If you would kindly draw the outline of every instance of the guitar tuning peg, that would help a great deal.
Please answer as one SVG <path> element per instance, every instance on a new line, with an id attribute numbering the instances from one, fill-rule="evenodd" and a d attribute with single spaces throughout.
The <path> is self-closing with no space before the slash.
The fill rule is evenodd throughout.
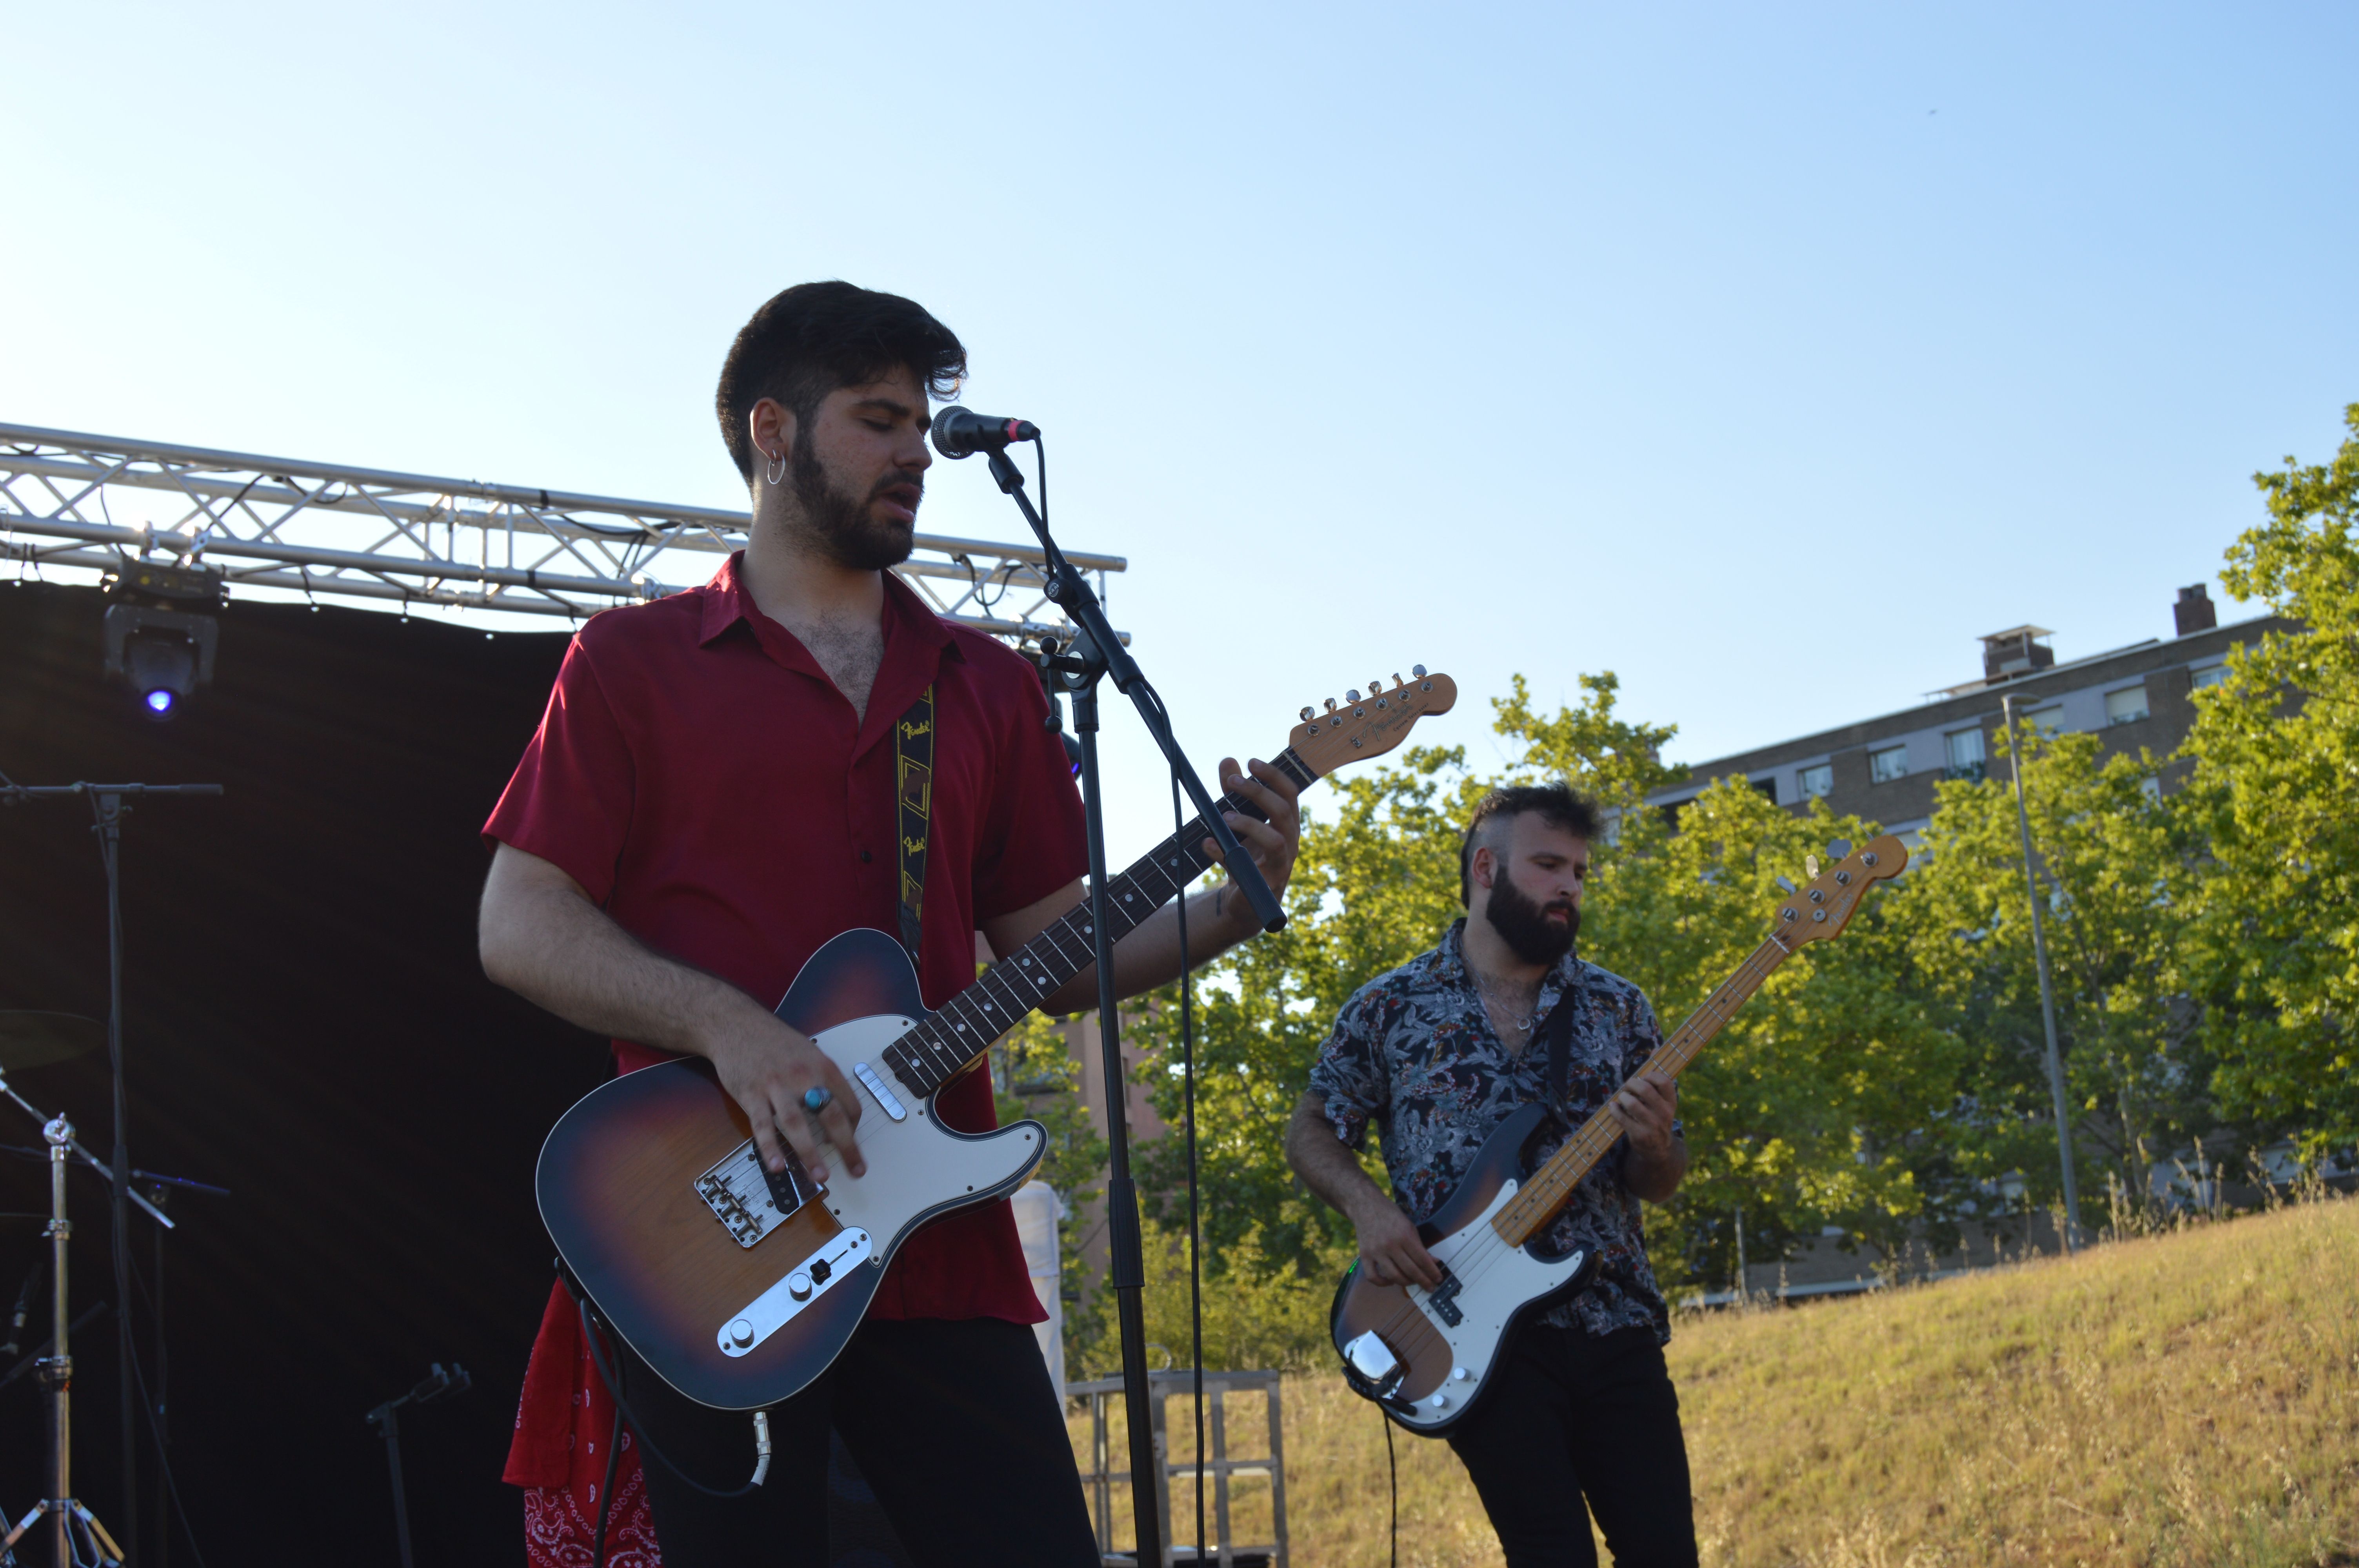
<path id="1" fill-rule="evenodd" d="M 1838 838 L 1831 841 L 1827 850 L 1831 858 L 1837 860 L 1844 859 L 1850 854 L 1853 847 L 1851 841 L 1847 839 Z"/>
<path id="2" fill-rule="evenodd" d="M 1334 711 L 1338 705 L 1336 699 L 1329 698 L 1324 700 L 1324 706 L 1327 711 L 1331 713 Z"/>
<path id="3" fill-rule="evenodd" d="M 1383 690 L 1382 678 L 1371 679 L 1369 689 L 1370 696 L 1373 697 Z"/>
<path id="4" fill-rule="evenodd" d="M 1310 706 L 1306 705 L 1300 709 L 1299 716 L 1301 719 L 1307 722 L 1313 719 L 1314 709 Z"/>
<path id="5" fill-rule="evenodd" d="M 1790 895 L 1797 892 L 1797 887 L 1790 878 L 1779 874 L 1775 880 L 1777 884 L 1786 892 Z"/>
<path id="6" fill-rule="evenodd" d="M 1806 874 L 1814 881 L 1820 873 L 1820 862 L 1816 854 L 1808 854 L 1805 858 Z"/>
<path id="7" fill-rule="evenodd" d="M 1422 679 L 1427 674 L 1427 668 L 1420 664 L 1412 665 L 1412 674 L 1415 678 Z"/>
<path id="8" fill-rule="evenodd" d="M 1361 701 L 1361 696 L 1357 688 L 1349 688 L 1346 694 L 1347 699 L 1355 705 Z"/>
<path id="9" fill-rule="evenodd" d="M 1396 690 L 1405 685 L 1400 676 L 1398 672 L 1395 672 L 1392 677 L 1395 683 Z"/>

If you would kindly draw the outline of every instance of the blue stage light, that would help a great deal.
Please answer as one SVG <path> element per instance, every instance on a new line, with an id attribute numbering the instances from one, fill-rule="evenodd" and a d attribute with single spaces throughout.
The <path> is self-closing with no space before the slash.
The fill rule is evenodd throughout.
<path id="1" fill-rule="evenodd" d="M 176 703 L 176 696 L 171 690 L 159 688 L 146 693 L 144 700 L 147 707 L 157 717 L 165 717 L 169 715 Z"/>

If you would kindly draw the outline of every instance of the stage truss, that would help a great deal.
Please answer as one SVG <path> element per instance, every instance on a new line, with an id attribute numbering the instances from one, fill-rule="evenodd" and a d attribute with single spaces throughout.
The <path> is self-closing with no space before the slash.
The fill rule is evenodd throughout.
<path id="1" fill-rule="evenodd" d="M 354 599 L 579 619 L 613 604 L 653 600 L 707 579 L 723 556 L 744 546 L 745 514 L 392 472 L 0 424 L 0 557 L 29 567 L 114 571 L 141 557 L 218 569 L 229 585 L 272 589 L 321 600 Z M 1009 641 L 1071 632 L 1046 594 L 1039 548 L 919 533 L 912 557 L 895 570 L 941 614 Z M 1066 551 L 1103 599 L 1107 574 L 1125 569 L 1125 557 Z"/>

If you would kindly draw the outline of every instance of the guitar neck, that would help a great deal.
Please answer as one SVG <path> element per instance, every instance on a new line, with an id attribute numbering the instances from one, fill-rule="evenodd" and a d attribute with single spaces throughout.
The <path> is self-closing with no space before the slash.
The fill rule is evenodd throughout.
<path id="1" fill-rule="evenodd" d="M 1623 1135 L 1623 1129 L 1609 1109 L 1601 1108 L 1527 1181 L 1491 1221 L 1506 1244 L 1519 1248 L 1554 1218 L 1577 1184 Z M 1675 1079 L 1791 952 L 1774 934 L 1737 968 L 1641 1066 L 1638 1072 Z"/>
<path id="2" fill-rule="evenodd" d="M 995 1041 L 1095 960 L 1095 925 L 1090 901 L 1083 901 L 1018 949 L 989 967 L 975 982 L 897 1040 L 884 1054 L 897 1076 L 920 1094 L 929 1094 L 962 1073 Z M 1107 883 L 1110 938 L 1117 942 L 1175 894 L 1182 892 L 1214 862 L 1202 848 L 1211 830 L 1201 815 Z M 1273 763 L 1301 789 L 1320 777 L 1289 746 Z M 1262 819 L 1261 808 L 1235 795 L 1223 795 L 1220 808 Z"/>

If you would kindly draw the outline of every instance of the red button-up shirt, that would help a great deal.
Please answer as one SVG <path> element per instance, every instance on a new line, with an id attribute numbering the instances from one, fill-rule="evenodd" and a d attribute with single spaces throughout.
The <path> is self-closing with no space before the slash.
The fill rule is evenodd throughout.
<path id="1" fill-rule="evenodd" d="M 1086 860 L 1079 797 L 1031 665 L 988 637 L 938 618 L 896 577 L 886 575 L 885 654 L 862 718 L 794 635 L 762 613 L 741 586 L 735 556 L 703 588 L 592 617 L 569 648 L 542 723 L 484 832 L 562 868 L 626 931 L 653 948 L 717 975 L 773 1008 L 817 947 L 849 928 L 899 931 L 893 724 L 931 682 L 935 687 L 936 735 L 919 971 L 925 1002 L 936 1008 L 974 979 L 974 933 L 983 922 L 1039 902 L 1084 874 Z M 916 1233 L 897 1255 L 869 1310 L 881 1318 L 995 1316 L 1027 1324 L 1042 1320 L 1006 1203 L 951 1216 Z M 946 1122 L 975 1131 L 996 1124 L 987 1075 L 973 1073 L 945 1087 L 939 1102 Z M 664 1058 L 633 1042 L 613 1043 L 624 1072 Z M 549 1417 L 570 1427 L 571 1391 L 551 1388 Z M 535 1415 L 529 1377 L 518 1445 Z"/>

